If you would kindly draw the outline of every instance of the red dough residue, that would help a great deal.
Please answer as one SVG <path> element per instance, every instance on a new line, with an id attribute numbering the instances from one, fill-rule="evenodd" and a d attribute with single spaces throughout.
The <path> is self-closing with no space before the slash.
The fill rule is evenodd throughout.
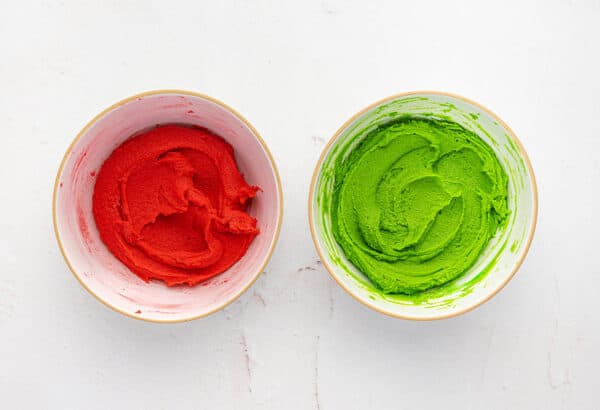
<path id="1" fill-rule="evenodd" d="M 91 240 L 89 228 L 84 215 L 83 209 L 79 205 L 77 208 L 77 218 L 81 235 L 81 238 L 88 252 L 92 252 L 91 245 Z"/>

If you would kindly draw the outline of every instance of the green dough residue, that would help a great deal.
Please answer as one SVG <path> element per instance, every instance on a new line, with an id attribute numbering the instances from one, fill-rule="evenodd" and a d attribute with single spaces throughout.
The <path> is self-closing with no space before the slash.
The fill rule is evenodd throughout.
<path id="1" fill-rule="evenodd" d="M 348 155 L 338 157 L 333 170 L 334 184 L 331 198 L 332 226 L 334 236 L 348 259 L 384 293 L 413 295 L 447 283 L 461 276 L 476 262 L 490 240 L 505 223 L 509 214 L 507 202 L 508 194 L 508 177 L 491 147 L 473 132 L 452 121 L 409 116 L 400 116 L 370 131 Z"/>

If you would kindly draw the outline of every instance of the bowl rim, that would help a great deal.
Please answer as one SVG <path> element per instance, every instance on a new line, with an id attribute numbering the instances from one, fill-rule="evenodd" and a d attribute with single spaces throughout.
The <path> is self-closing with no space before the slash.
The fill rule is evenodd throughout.
<path id="1" fill-rule="evenodd" d="M 275 160 L 263 138 L 250 122 L 237 111 L 230 106 L 215 98 L 202 93 L 179 89 L 156 89 L 138 93 L 120 100 L 106 108 L 92 118 L 77 134 L 68 147 L 59 165 L 55 179 L 52 200 L 52 214 L 54 233 L 60 251 L 69 269 L 83 288 L 97 300 L 107 307 L 116 312 L 137 320 L 153 323 L 178 323 L 191 321 L 208 316 L 223 309 L 235 301 L 253 285 L 269 263 L 279 238 L 283 215 L 283 194 L 279 172 Z M 86 285 L 73 267 L 66 253 L 59 233 L 57 219 L 57 195 L 62 173 L 67 160 L 75 146 L 92 125 L 107 114 L 117 108 L 139 98 L 164 94 L 172 94 L 183 95 L 201 98 L 217 105 L 229 112 L 248 127 L 262 147 L 272 167 L 275 178 L 278 195 L 278 212 L 276 225 L 273 237 L 266 256 L 263 263 L 252 276 L 250 282 L 228 300 L 207 312 L 193 316 L 175 319 L 151 319 L 130 313 L 112 304 L 98 296 L 91 288 Z"/>
<path id="2" fill-rule="evenodd" d="M 523 145 L 514 132 L 501 118 L 488 108 L 470 99 L 454 93 L 432 90 L 416 90 L 396 93 L 373 102 L 353 115 L 340 126 L 324 147 L 315 166 L 309 187 L 308 208 L 309 223 L 312 239 L 319 256 L 328 273 L 340 287 L 354 299 L 363 305 L 379 313 L 396 318 L 417 321 L 429 321 L 445 319 L 455 317 L 468 312 L 480 306 L 499 293 L 515 275 L 521 266 L 528 252 L 536 229 L 538 213 L 538 192 L 536 179 L 531 162 Z M 361 297 L 337 278 L 336 274 L 325 257 L 325 253 L 318 240 L 313 209 L 313 205 L 317 178 L 322 168 L 323 162 L 332 145 L 336 142 L 340 135 L 357 119 L 372 109 L 388 102 L 413 95 L 438 95 L 457 99 L 472 105 L 486 113 L 500 124 L 506 130 L 509 137 L 516 143 L 530 176 L 533 197 L 532 208 L 532 214 L 525 245 L 510 274 L 494 289 L 484 298 L 471 305 L 456 311 L 448 313 L 423 317 L 409 314 L 399 313 L 381 308 L 372 303 L 366 298 Z"/>

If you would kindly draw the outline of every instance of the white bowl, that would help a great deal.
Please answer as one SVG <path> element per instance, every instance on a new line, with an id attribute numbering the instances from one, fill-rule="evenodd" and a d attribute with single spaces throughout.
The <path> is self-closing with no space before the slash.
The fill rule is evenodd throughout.
<path id="1" fill-rule="evenodd" d="M 338 284 L 358 301 L 377 311 L 394 317 L 416 320 L 429 320 L 451 317 L 469 311 L 488 300 L 507 284 L 516 272 L 527 254 L 534 233 L 537 217 L 537 191 L 534 173 L 526 153 L 518 139 L 506 124 L 494 114 L 482 106 L 463 97 L 451 94 L 431 91 L 421 91 L 398 94 L 372 104 L 355 115 L 340 128 L 326 146 L 315 168 L 310 189 L 309 204 L 309 219 L 313 240 L 324 265 Z M 335 181 L 332 170 L 335 157 L 346 155 L 368 130 L 388 121 L 392 116 L 403 114 L 450 119 L 473 131 L 493 149 L 502 165 L 508 171 L 508 205 L 511 212 L 506 226 L 494 236 L 476 263 L 463 275 L 454 282 L 449 292 L 435 292 L 424 298 L 416 298 L 403 295 L 386 295 L 377 290 L 367 277 L 349 262 L 333 236 L 331 221 L 331 201 L 328 201 Z"/>
<path id="2" fill-rule="evenodd" d="M 272 253 L 278 237 L 282 215 L 282 198 L 281 185 L 274 161 L 265 143 L 254 128 L 239 114 L 223 103 L 201 94 L 177 90 L 162 90 L 143 93 L 126 99 L 108 108 L 91 120 L 77 136 L 65 154 L 56 178 L 53 201 L 53 219 L 58 244 L 69 267 L 80 282 L 92 295 L 111 308 L 128 316 L 154 322 L 176 322 L 190 320 L 208 315 L 231 303 L 250 287 L 264 269 Z M 260 233 L 253 241 L 244 256 L 228 270 L 194 287 L 181 286 L 169 287 L 158 281 L 144 282 L 113 256 L 101 240 L 92 214 L 92 198 L 96 173 L 113 150 L 135 133 L 159 124 L 170 123 L 188 124 L 204 127 L 221 136 L 234 147 L 237 164 L 250 185 L 259 185 L 261 190 L 248 207 L 248 212 L 257 219 Z"/>

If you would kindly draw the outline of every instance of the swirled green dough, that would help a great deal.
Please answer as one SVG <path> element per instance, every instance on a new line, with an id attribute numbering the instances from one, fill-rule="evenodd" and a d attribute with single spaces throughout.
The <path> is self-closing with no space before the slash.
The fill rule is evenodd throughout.
<path id="1" fill-rule="evenodd" d="M 444 284 L 462 275 L 474 264 L 490 240 L 507 219 L 509 213 L 507 205 L 507 175 L 490 146 L 475 134 L 454 122 L 413 117 L 404 117 L 370 131 L 346 158 L 339 158 L 334 169 L 335 182 L 332 195 L 332 226 L 335 238 L 349 260 L 386 294 L 415 294 Z"/>

